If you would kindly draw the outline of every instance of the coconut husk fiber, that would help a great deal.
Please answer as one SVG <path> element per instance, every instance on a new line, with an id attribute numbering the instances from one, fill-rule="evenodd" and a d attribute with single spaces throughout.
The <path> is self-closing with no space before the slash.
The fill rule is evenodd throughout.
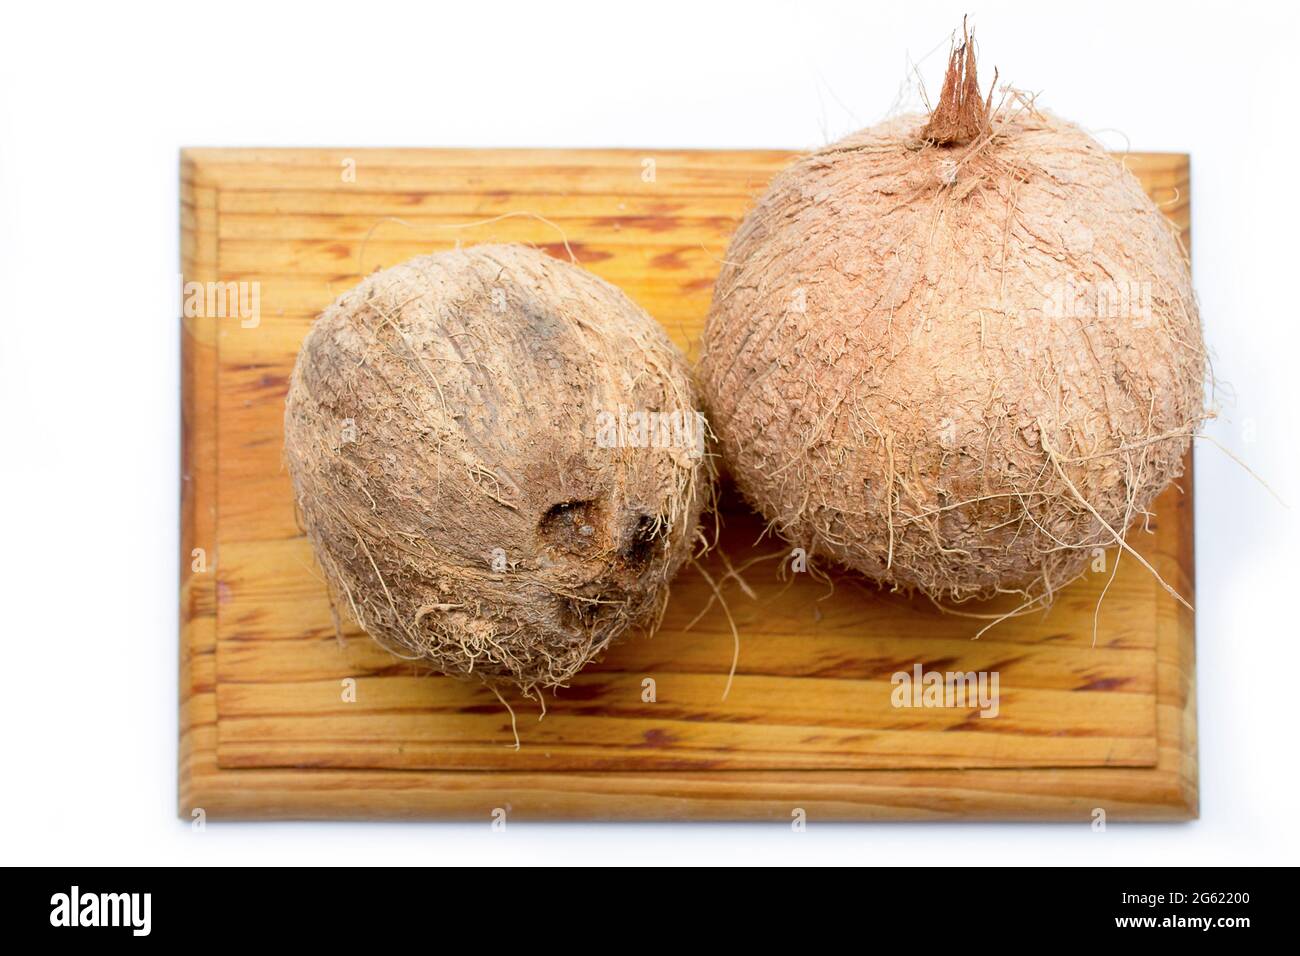
<path id="1" fill-rule="evenodd" d="M 600 442 L 599 413 L 644 409 L 696 418 L 699 404 L 684 358 L 650 317 L 613 286 L 579 268 L 527 247 L 487 245 L 424 256 L 374 274 L 326 308 L 305 339 L 291 378 L 285 417 L 285 453 L 301 518 L 334 598 L 374 639 L 397 655 L 426 662 L 442 673 L 516 686 L 528 696 L 562 684 L 619 636 L 634 627 L 654 627 L 667 599 L 669 580 L 689 555 L 712 477 L 708 458 L 684 443 Z"/>
<path id="2" fill-rule="evenodd" d="M 1083 130 L 1015 94 L 980 97 L 973 43 L 964 41 L 954 49 L 941 97 L 932 114 L 901 116 L 812 152 L 778 175 L 736 232 L 720 272 L 704 336 L 699 376 L 723 460 L 745 496 L 786 539 L 898 589 L 919 591 L 943 603 L 1014 593 L 1029 606 L 1040 605 L 1084 571 L 1098 549 L 1115 546 L 1179 472 L 1190 440 L 1204 416 L 1205 349 L 1187 259 L 1173 228 L 1130 173 Z"/>

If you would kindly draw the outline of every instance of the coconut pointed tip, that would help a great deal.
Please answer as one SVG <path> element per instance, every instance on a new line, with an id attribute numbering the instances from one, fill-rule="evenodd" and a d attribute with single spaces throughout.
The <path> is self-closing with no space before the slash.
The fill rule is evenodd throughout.
<path id="1" fill-rule="evenodd" d="M 964 145 L 986 133 L 991 128 L 992 86 L 987 100 L 981 97 L 977 78 L 974 36 L 968 32 L 965 17 L 963 23 L 963 40 L 951 49 L 946 73 L 939 100 L 922 132 L 923 139 L 940 146 Z"/>

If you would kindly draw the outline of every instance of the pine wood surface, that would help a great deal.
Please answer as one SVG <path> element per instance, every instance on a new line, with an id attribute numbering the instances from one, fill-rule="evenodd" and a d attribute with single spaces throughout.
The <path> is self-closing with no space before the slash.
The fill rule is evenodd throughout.
<path id="1" fill-rule="evenodd" d="M 313 319 L 332 299 L 374 269 L 459 243 L 519 241 L 568 257 L 624 288 L 693 358 L 727 238 L 754 197 L 793 154 L 779 151 L 194 149 L 182 154 L 182 270 L 185 281 L 260 283 L 260 322 L 247 329 L 236 316 L 183 318 L 180 813 L 202 808 L 210 818 L 490 817 L 500 807 L 513 819 L 787 819 L 799 807 L 812 819 L 1089 819 L 1098 806 L 1112 819 L 1185 819 L 1197 808 L 1193 620 L 1131 557 L 1123 560 L 1098 613 L 1097 599 L 1109 573 L 1091 574 L 1064 592 L 1049 613 L 1010 620 L 971 641 L 981 623 L 880 591 L 852 574 L 831 572 L 832 582 L 777 571 L 784 549 L 730 490 L 724 492 L 722 545 L 704 563 L 714 581 L 753 560 L 723 591 L 741 636 L 737 673 L 723 700 L 734 644 L 727 618 L 701 574 L 689 568 L 678 577 L 662 628 L 651 638 L 626 639 L 549 701 L 542 721 L 535 703 L 513 700 L 521 746 L 515 750 L 510 716 L 491 692 L 474 684 L 427 675 L 383 652 L 352 625 L 338 639 L 320 573 L 295 522 L 288 476 L 281 463 L 283 400 L 296 350 Z M 998 671 L 999 715 L 989 720 L 966 708 L 895 708 L 890 677 L 917 664 L 936 671 Z M 1193 594 L 1191 474 L 1158 500 L 1150 533 L 1135 532 L 1130 540 L 1182 594 Z M 1187 156 L 1131 153 L 1124 161 L 1187 236 L 1190 223 Z M 195 548 L 203 549 L 207 570 L 192 572 Z M 343 700 L 344 680 L 355 680 L 355 702 Z M 654 680 L 655 701 L 642 700 L 645 679 Z"/>

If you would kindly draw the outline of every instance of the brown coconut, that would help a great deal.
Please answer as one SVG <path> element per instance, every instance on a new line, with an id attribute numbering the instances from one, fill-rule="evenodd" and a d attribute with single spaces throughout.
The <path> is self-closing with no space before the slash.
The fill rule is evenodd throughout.
<path id="1" fill-rule="evenodd" d="M 1128 171 L 1083 130 L 1012 93 L 997 107 L 978 93 L 973 44 L 954 49 L 940 101 L 931 116 L 904 116 L 849 136 L 800 159 L 776 177 L 735 234 L 718 279 L 704 337 L 699 377 L 723 459 L 743 493 L 784 538 L 893 586 L 949 602 L 1013 592 L 1033 606 L 1082 573 L 1096 549 L 1114 546 L 1181 469 L 1191 436 L 1203 416 L 1204 347 L 1188 262 L 1174 229 Z"/>
<path id="2" fill-rule="evenodd" d="M 633 417 L 639 410 L 679 415 L 685 429 L 701 425 L 697 398 L 684 358 L 652 319 L 615 287 L 575 266 L 526 247 L 489 245 L 425 256 L 373 274 L 326 309 L 304 340 L 291 380 L 285 418 L 285 452 L 301 518 L 333 596 L 374 639 L 397 655 L 427 662 L 439 672 L 517 685 L 527 694 L 562 684 L 628 628 L 653 625 L 664 607 L 671 577 L 688 557 L 712 477 L 695 433 L 647 436 Z M 621 414 L 621 431 L 597 431 Z"/>

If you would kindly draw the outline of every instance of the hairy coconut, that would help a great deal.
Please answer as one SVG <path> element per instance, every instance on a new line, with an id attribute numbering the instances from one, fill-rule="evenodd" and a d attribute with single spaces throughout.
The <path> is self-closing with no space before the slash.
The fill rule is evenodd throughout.
<path id="1" fill-rule="evenodd" d="M 735 234 L 719 276 L 704 338 L 699 377 L 724 461 L 747 499 L 789 540 L 903 590 L 917 589 L 939 601 L 1015 592 L 1034 605 L 1080 574 L 1096 548 L 1115 545 L 1175 476 L 1203 412 L 1204 349 L 1186 256 L 1171 225 L 1129 172 L 1084 131 L 1011 93 L 997 106 L 979 97 L 972 44 L 954 50 L 940 101 L 931 116 L 904 116 L 855 134 L 804 157 L 777 176 Z"/>
<path id="2" fill-rule="evenodd" d="M 700 450 L 702 416 L 684 358 L 650 317 L 612 285 L 574 266 L 521 246 L 480 246 L 417 258 L 372 275 L 322 313 L 304 341 L 291 379 L 285 419 L 285 449 L 301 520 L 334 596 L 372 637 L 396 654 L 429 662 L 437 671 L 515 684 L 526 693 L 562 684 L 629 627 L 654 624 L 666 601 L 669 580 L 689 554 L 712 476 Z M 681 430 L 667 437 L 636 426 L 667 418 Z"/>

